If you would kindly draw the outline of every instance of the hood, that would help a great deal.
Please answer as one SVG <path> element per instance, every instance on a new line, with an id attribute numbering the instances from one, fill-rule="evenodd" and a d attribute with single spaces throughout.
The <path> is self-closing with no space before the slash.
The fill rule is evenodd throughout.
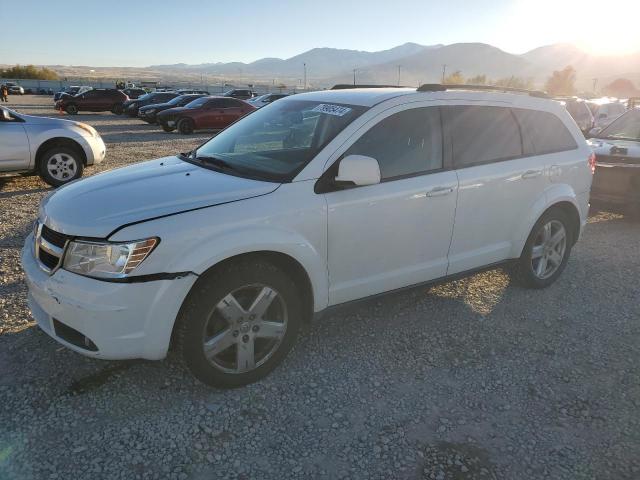
<path id="1" fill-rule="evenodd" d="M 588 140 L 589 145 L 597 156 L 614 156 L 624 158 L 636 158 L 640 159 L 640 141 L 605 139 L 592 138 Z"/>
<path id="2" fill-rule="evenodd" d="M 186 112 L 194 112 L 198 110 L 198 109 L 193 108 L 179 107 L 174 107 L 162 111 L 162 112 L 158 114 L 165 118 L 167 117 L 178 114 Z"/>
<path id="3" fill-rule="evenodd" d="M 73 126 L 77 126 L 79 122 L 59 118 L 41 117 L 39 116 L 25 115 L 18 112 L 19 116 L 26 121 L 26 125 L 47 125 L 63 127 Z"/>
<path id="4" fill-rule="evenodd" d="M 143 107 L 139 109 L 142 110 L 148 110 L 154 108 L 156 109 L 161 108 L 165 109 L 170 107 L 172 106 L 166 103 L 155 103 L 153 104 L 146 105 Z"/>
<path id="5" fill-rule="evenodd" d="M 105 238 L 116 229 L 124 225 L 193 209 L 207 207 L 267 194 L 277 189 L 280 184 L 236 177 L 206 169 L 183 161 L 176 157 L 166 157 L 103 173 L 67 184 L 44 199 L 40 207 L 39 219 L 55 230 L 69 235 L 101 238 Z"/>

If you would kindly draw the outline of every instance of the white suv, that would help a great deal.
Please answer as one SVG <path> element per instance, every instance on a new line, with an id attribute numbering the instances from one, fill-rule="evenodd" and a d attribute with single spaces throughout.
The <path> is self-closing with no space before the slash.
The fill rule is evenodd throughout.
<path id="1" fill-rule="evenodd" d="M 108 359 L 163 359 L 172 343 L 196 377 L 213 386 L 237 386 L 258 380 L 275 367 L 292 347 L 302 323 L 328 307 L 513 261 L 521 281 L 534 288 L 547 287 L 559 277 L 586 221 L 594 158 L 578 127 L 560 103 L 528 95 L 456 90 L 425 86 L 418 89 L 359 89 L 305 93 L 280 100 L 245 117 L 190 153 L 145 162 L 72 183 L 46 198 L 22 254 L 32 312 L 40 327 L 65 346 L 89 356 Z"/>
<path id="2" fill-rule="evenodd" d="M 38 173 L 44 181 L 53 186 L 57 187 L 81 177 L 85 166 L 101 163 L 105 156 L 106 147 L 98 132 L 91 126 L 83 123 L 44 117 L 24 115 L 4 107 L 0 107 L 0 173 Z"/>

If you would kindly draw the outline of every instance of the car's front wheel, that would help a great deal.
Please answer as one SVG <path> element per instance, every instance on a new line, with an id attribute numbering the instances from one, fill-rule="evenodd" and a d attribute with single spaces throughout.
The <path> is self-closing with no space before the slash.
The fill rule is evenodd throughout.
<path id="1" fill-rule="evenodd" d="M 169 133 L 174 131 L 175 129 L 175 127 L 172 127 L 164 123 L 161 123 L 161 128 L 162 126 L 163 131 Z"/>
<path id="2" fill-rule="evenodd" d="M 70 104 L 65 107 L 65 111 L 69 114 L 74 115 L 78 113 L 78 107 L 74 104 Z"/>
<path id="3" fill-rule="evenodd" d="M 302 321 L 303 309 L 296 283 L 278 267 L 262 260 L 248 261 L 235 262 L 200 278 L 181 310 L 176 328 L 176 338 L 180 354 L 193 375 L 206 384 L 226 388 L 241 386 L 262 379 L 283 360 L 295 342 Z"/>
<path id="4" fill-rule="evenodd" d="M 39 164 L 39 173 L 41 177 L 45 182 L 54 187 L 58 187 L 78 178 L 82 177 L 83 167 L 83 162 L 81 156 L 75 149 L 66 147 L 54 147 L 45 152 L 41 157 Z"/>
<path id="5" fill-rule="evenodd" d="M 114 104 L 111 110 L 112 113 L 118 115 L 122 114 L 123 112 L 123 108 L 122 104 Z"/>
<path id="6" fill-rule="evenodd" d="M 525 286 L 533 288 L 544 288 L 555 282 L 565 268 L 568 260 L 573 243 L 572 232 L 567 216 L 561 209 L 552 209 L 543 215 L 534 226 L 529 236 L 517 265 L 517 275 Z"/>
<path id="7" fill-rule="evenodd" d="M 183 118 L 178 121 L 177 125 L 178 131 L 182 134 L 189 135 L 187 134 L 192 134 L 194 130 L 194 125 L 193 120 L 192 120 L 188 118 Z"/>

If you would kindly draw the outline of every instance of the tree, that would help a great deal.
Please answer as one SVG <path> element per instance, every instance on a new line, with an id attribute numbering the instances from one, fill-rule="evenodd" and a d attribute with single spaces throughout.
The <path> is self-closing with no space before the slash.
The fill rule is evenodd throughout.
<path id="1" fill-rule="evenodd" d="M 547 92 L 552 95 L 572 95 L 576 92 L 575 86 L 576 72 L 572 66 L 568 66 L 560 71 L 554 71 L 552 75 L 548 79 L 545 86 Z"/>
<path id="2" fill-rule="evenodd" d="M 477 75 L 473 77 L 468 78 L 465 83 L 471 85 L 486 85 L 487 83 L 487 78 L 485 74 L 480 74 L 482 75 Z"/>
<path id="3" fill-rule="evenodd" d="M 458 70 L 449 75 L 445 77 L 444 82 L 444 84 L 461 84 L 465 83 L 465 81 L 464 77 L 461 72 L 461 71 Z"/>
<path id="4" fill-rule="evenodd" d="M 640 96 L 640 92 L 630 80 L 621 78 L 615 80 L 608 85 L 604 87 L 602 91 L 605 95 L 623 98 L 636 96 Z"/>
<path id="5" fill-rule="evenodd" d="M 530 90 L 534 88 L 534 84 L 532 79 L 528 78 L 524 78 L 512 76 L 498 79 L 493 82 L 493 86 L 494 85 L 502 87 L 512 88 L 525 89 Z"/>
<path id="6" fill-rule="evenodd" d="M 39 69 L 33 65 L 22 66 L 18 65 L 4 70 L 0 70 L 0 77 L 6 78 L 23 79 L 57 80 L 59 78 L 57 73 L 52 70 L 43 67 Z"/>

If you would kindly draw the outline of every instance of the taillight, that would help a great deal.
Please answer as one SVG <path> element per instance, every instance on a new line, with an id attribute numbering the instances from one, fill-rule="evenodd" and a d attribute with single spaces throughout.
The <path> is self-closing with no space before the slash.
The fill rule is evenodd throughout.
<path id="1" fill-rule="evenodd" d="M 588 163 L 592 174 L 595 174 L 596 166 L 596 157 L 595 153 L 592 152 L 589 157 L 588 159 Z"/>

